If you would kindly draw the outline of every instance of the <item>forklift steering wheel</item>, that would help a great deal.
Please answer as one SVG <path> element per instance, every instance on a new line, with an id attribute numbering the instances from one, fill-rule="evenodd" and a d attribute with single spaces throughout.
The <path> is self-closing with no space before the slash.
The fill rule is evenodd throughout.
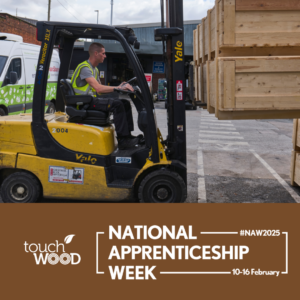
<path id="1" fill-rule="evenodd" d="M 122 94 L 134 94 L 136 93 L 129 90 L 124 90 L 115 88 L 114 91 L 119 93 Z"/>

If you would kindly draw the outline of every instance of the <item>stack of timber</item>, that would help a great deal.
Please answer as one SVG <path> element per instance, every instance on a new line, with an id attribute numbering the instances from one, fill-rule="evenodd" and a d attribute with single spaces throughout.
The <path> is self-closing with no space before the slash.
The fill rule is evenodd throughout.
<path id="1" fill-rule="evenodd" d="M 197 91 L 197 100 L 207 104 L 208 111 L 215 114 L 218 119 L 260 119 L 283 118 L 300 118 L 300 0 L 216 0 L 215 5 L 207 14 L 194 32 L 194 60 L 197 67 L 195 82 L 198 82 Z"/>

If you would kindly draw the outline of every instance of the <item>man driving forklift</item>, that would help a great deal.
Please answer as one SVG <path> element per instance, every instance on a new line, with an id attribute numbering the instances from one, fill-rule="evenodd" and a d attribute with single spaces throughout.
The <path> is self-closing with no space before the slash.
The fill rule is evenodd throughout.
<path id="1" fill-rule="evenodd" d="M 98 64 L 103 62 L 106 57 L 105 49 L 103 45 L 99 43 L 92 43 L 89 48 L 89 59 L 79 64 L 76 69 L 71 79 L 71 84 L 76 95 L 92 95 L 93 99 L 88 108 L 88 109 L 114 113 L 113 114 L 115 127 L 117 134 L 118 145 L 119 149 L 124 149 L 133 147 L 139 143 L 139 137 L 135 137 L 131 133 L 134 129 L 131 106 L 130 102 L 124 99 L 106 98 L 101 98 L 100 94 L 110 93 L 114 92 L 115 88 L 131 91 L 134 91 L 131 85 L 127 83 L 123 83 L 117 87 L 106 86 L 101 84 L 99 75 L 99 71 L 97 68 Z"/>

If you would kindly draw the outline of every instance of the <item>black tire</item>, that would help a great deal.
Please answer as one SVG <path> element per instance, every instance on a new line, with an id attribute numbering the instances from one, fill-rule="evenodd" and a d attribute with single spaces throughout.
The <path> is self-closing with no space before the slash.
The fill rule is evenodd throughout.
<path id="1" fill-rule="evenodd" d="M 1 197 L 3 202 L 8 203 L 29 203 L 36 202 L 40 197 L 41 191 L 41 187 L 39 181 L 32 175 L 26 172 L 17 172 L 8 176 L 3 182 L 1 186 Z"/>
<path id="2" fill-rule="evenodd" d="M 147 203 L 176 203 L 185 202 L 187 195 L 187 189 L 185 183 L 179 174 L 163 168 L 152 172 L 144 178 L 140 184 L 138 191 L 138 197 L 140 202 Z"/>
<path id="3" fill-rule="evenodd" d="M 0 116 L 5 116 L 6 114 L 5 110 L 2 108 L 0 108 Z"/>
<path id="4" fill-rule="evenodd" d="M 50 102 L 48 106 L 48 108 L 46 112 L 46 113 L 50 114 L 54 114 L 56 110 L 55 106 L 53 102 Z"/>

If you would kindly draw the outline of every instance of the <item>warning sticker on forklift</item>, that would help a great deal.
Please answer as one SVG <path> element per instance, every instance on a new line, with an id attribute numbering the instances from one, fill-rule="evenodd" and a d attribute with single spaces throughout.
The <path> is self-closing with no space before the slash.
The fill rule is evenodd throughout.
<path id="1" fill-rule="evenodd" d="M 180 100 L 178 101 L 183 100 L 183 92 L 177 92 L 177 100 Z"/>
<path id="2" fill-rule="evenodd" d="M 176 83 L 176 91 L 178 92 L 183 91 L 183 85 L 181 80 L 177 80 Z"/>
<path id="3" fill-rule="evenodd" d="M 84 169 L 82 168 L 78 168 L 68 169 L 64 167 L 50 166 L 49 167 L 49 182 L 57 183 L 76 184 L 83 184 L 84 176 Z"/>

